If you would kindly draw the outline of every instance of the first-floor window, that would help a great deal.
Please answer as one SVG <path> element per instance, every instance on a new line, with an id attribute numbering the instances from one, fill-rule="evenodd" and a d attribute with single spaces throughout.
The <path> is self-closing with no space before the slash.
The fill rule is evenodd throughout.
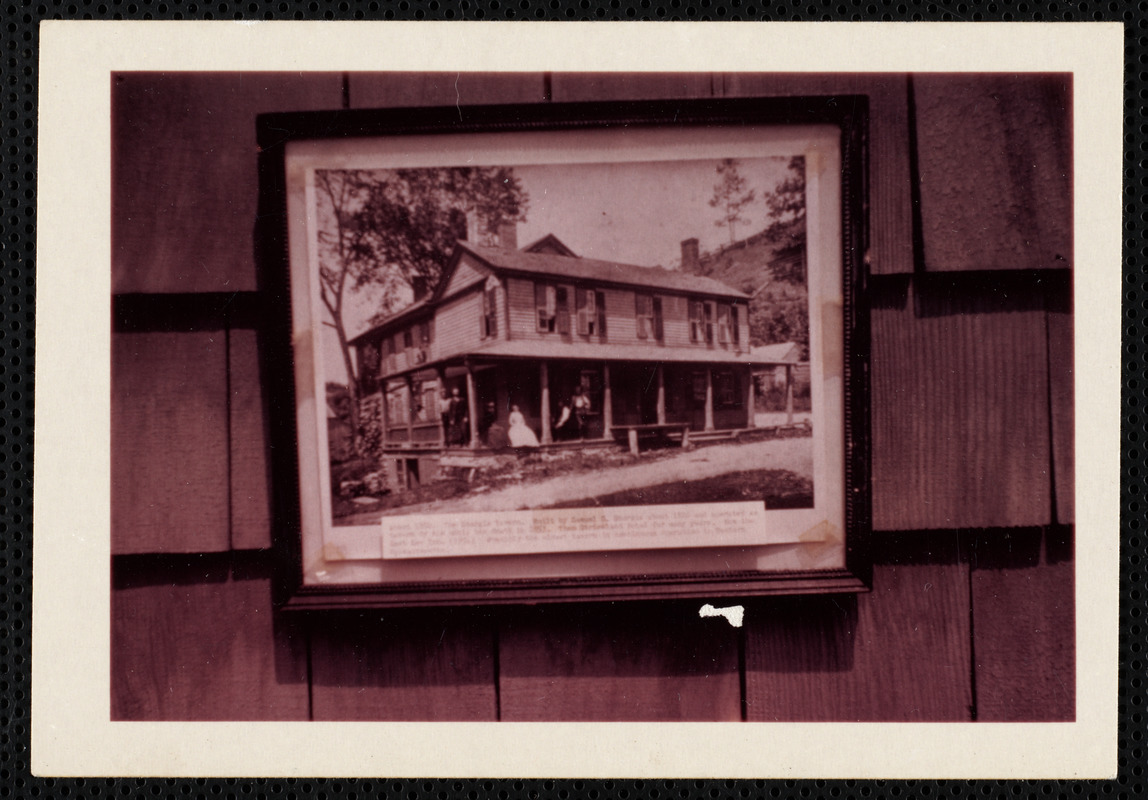
<path id="1" fill-rule="evenodd" d="M 715 407 L 722 409 L 735 409 L 743 406 L 741 394 L 738 390 L 739 382 L 735 373 L 731 370 L 716 370 L 713 375 Z"/>

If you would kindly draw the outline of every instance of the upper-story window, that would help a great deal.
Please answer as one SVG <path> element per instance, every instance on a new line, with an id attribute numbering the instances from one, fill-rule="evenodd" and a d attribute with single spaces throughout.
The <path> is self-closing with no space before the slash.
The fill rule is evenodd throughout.
<path id="1" fill-rule="evenodd" d="M 482 313 L 481 334 L 483 338 L 497 337 L 497 289 L 493 287 L 483 288 L 482 297 L 483 306 Z"/>
<path id="2" fill-rule="evenodd" d="M 385 372 L 389 373 L 394 371 L 396 367 L 396 363 L 395 354 L 396 350 L 395 345 L 395 338 L 388 336 L 383 340 L 384 354 L 384 368 Z"/>
<path id="3" fill-rule="evenodd" d="M 541 332 L 556 332 L 567 335 L 570 331 L 570 318 L 567 287 L 536 283 L 535 288 L 535 301 L 537 313 L 537 329 Z"/>
<path id="4" fill-rule="evenodd" d="M 412 331 L 409 327 L 402 332 L 403 349 L 409 349 L 413 346 L 413 342 Z"/>
<path id="5" fill-rule="evenodd" d="M 638 293 L 635 296 L 635 312 L 638 338 L 645 339 L 652 338 L 661 342 L 664 338 L 664 329 L 661 297 Z"/>
<path id="6" fill-rule="evenodd" d="M 738 314 L 738 309 L 736 305 L 720 304 L 717 307 L 717 338 L 719 343 L 738 345 L 740 337 Z"/>
<path id="7" fill-rule="evenodd" d="M 689 300 L 689 319 L 690 341 L 694 343 L 714 343 L 714 304 L 707 301 Z"/>
<path id="8" fill-rule="evenodd" d="M 604 338 L 606 334 L 605 296 L 603 292 L 591 289 L 575 288 L 577 332 L 581 335 Z"/>

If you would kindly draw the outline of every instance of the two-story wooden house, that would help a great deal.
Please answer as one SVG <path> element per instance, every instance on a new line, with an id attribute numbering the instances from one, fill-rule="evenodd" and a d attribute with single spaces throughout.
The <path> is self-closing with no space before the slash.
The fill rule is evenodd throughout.
<path id="1" fill-rule="evenodd" d="M 510 410 L 516 405 L 544 447 L 554 442 L 554 421 L 579 386 L 589 401 L 584 438 L 589 441 L 609 439 L 613 430 L 628 425 L 678 423 L 700 432 L 753 426 L 754 389 L 750 368 L 762 360 L 749 347 L 748 296 L 710 278 L 669 270 L 580 258 L 552 234 L 519 251 L 510 232 L 499 248 L 459 241 L 434 292 L 352 340 L 361 366 L 362 395 L 382 404 L 385 450 L 405 454 L 407 472 L 427 477 L 429 466 L 418 457 L 437 457 L 447 442 L 438 399 L 456 389 L 467 404 L 469 446 L 483 448 L 483 433 L 493 419 L 505 428 Z"/>

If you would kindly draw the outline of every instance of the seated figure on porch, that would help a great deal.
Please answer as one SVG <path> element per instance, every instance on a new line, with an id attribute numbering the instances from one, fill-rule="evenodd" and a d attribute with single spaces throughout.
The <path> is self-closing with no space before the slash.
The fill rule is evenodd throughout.
<path id="1" fill-rule="evenodd" d="M 525 418 L 517 405 L 513 405 L 508 419 L 509 425 L 508 436 L 511 447 L 539 447 L 539 442 L 535 433 L 526 423 Z"/>

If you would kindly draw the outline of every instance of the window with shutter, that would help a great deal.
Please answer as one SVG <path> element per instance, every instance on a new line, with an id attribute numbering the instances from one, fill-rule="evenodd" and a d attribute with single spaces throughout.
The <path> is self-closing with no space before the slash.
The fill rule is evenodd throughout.
<path id="1" fill-rule="evenodd" d="M 711 302 L 704 302 L 704 308 L 705 330 L 705 340 L 707 344 L 713 344 L 715 334 L 714 327 L 714 304 Z"/>
<path id="2" fill-rule="evenodd" d="M 704 315 L 703 302 L 689 299 L 688 303 L 690 342 L 694 343 L 701 343 L 704 339 Z"/>
<path id="3" fill-rule="evenodd" d="M 635 294 L 635 307 L 637 334 L 638 338 L 644 339 L 653 338 L 655 333 L 654 323 L 653 299 L 650 295 L 640 294 Z"/>
<path id="4" fill-rule="evenodd" d="M 731 313 L 731 306 L 727 304 L 719 304 L 717 307 L 717 334 L 718 342 L 722 344 L 728 344 L 732 342 L 732 335 L 730 327 Z"/>
<path id="5" fill-rule="evenodd" d="M 598 291 L 594 293 L 595 295 L 595 301 L 597 320 L 597 331 L 598 335 L 601 339 L 605 339 L 607 334 L 606 323 L 605 297 L 603 292 Z"/>
<path id="6" fill-rule="evenodd" d="M 739 310 L 737 305 L 732 305 L 730 313 L 730 318 L 732 333 L 732 340 L 735 345 L 740 345 L 740 329 Z"/>
<path id="7" fill-rule="evenodd" d="M 592 301 L 593 295 L 591 291 L 580 289 L 575 289 L 576 321 L 576 330 L 579 335 L 587 336 L 591 334 L 592 330 L 592 325 L 590 319 L 590 314 L 592 310 L 589 307 L 589 301 Z"/>
<path id="8" fill-rule="evenodd" d="M 556 287 L 541 283 L 535 283 L 535 302 L 537 313 L 537 329 L 541 332 L 553 332 L 556 328 L 557 296 Z"/>
<path id="9" fill-rule="evenodd" d="M 567 287 L 560 286 L 555 288 L 555 297 L 556 305 L 555 318 L 557 331 L 561 334 L 570 334 L 570 313 L 568 303 L 568 296 Z"/>
<path id="10" fill-rule="evenodd" d="M 497 298 L 496 289 L 490 288 L 483 291 L 483 311 L 481 331 L 483 338 L 497 337 Z"/>
<path id="11" fill-rule="evenodd" d="M 653 322 L 654 328 L 654 338 L 659 342 L 664 341 L 664 326 L 663 317 L 662 298 L 655 295 L 652 299 Z"/>

